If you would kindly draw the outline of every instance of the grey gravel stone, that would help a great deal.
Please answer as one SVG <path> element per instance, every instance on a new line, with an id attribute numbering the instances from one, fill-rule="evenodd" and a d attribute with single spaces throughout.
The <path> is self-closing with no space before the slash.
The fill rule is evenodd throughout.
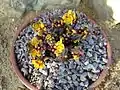
<path id="1" fill-rule="evenodd" d="M 70 62 L 69 67 L 69 69 L 72 69 L 74 67 L 74 63 L 72 62 Z"/>
<path id="2" fill-rule="evenodd" d="M 99 45 L 95 45 L 95 49 L 98 50 L 99 50 Z"/>
<path id="3" fill-rule="evenodd" d="M 72 83 L 73 86 L 72 82 L 73 84 L 72 79 L 70 82 L 69 80 L 70 87 Z"/>
<path id="4" fill-rule="evenodd" d="M 39 69 L 39 73 L 40 71 L 43 75 L 47 76 L 48 75 L 47 70 L 45 70 Z"/>
<path id="5" fill-rule="evenodd" d="M 90 57 L 92 57 L 92 54 L 89 52 L 87 52 L 87 56 Z"/>
<path id="6" fill-rule="evenodd" d="M 93 69 L 92 72 L 95 73 L 99 73 L 101 71 L 99 69 L 95 70 L 97 69 Z"/>
<path id="7" fill-rule="evenodd" d="M 65 85 L 63 85 L 64 90 L 69 90 L 67 86 Z"/>
<path id="8" fill-rule="evenodd" d="M 24 76 L 27 76 L 28 74 L 28 70 L 24 68 L 21 68 L 22 73 L 23 71 Z"/>
<path id="9" fill-rule="evenodd" d="M 93 81 L 96 81 L 98 79 L 98 75 L 94 74 L 92 78 Z"/>
<path id="10" fill-rule="evenodd" d="M 45 81 L 44 84 L 45 89 L 46 88 L 48 84 L 48 81 Z"/>
<path id="11" fill-rule="evenodd" d="M 107 44 L 107 42 L 104 42 L 105 47 Z"/>
<path id="12" fill-rule="evenodd" d="M 70 83 L 70 88 L 74 88 L 74 84 L 72 83 Z"/>
<path id="13" fill-rule="evenodd" d="M 86 65 L 90 64 L 89 63 L 89 60 L 88 60 L 83 63 Z"/>
<path id="14" fill-rule="evenodd" d="M 88 73 L 88 77 L 91 78 L 93 77 L 93 73 L 89 72 Z"/>
<path id="15" fill-rule="evenodd" d="M 66 72 L 65 71 L 65 68 L 64 67 L 60 67 L 61 74 L 62 73 Z"/>
<path id="16" fill-rule="evenodd" d="M 81 86 L 77 86 L 77 90 L 83 90 Z"/>
<path id="17" fill-rule="evenodd" d="M 65 83 L 63 84 L 67 83 L 67 80 L 66 79 L 63 79 L 59 80 L 59 83 Z"/>
<path id="18" fill-rule="evenodd" d="M 102 49 L 98 49 L 98 51 L 102 54 L 104 54 L 104 51 Z"/>
<path id="19" fill-rule="evenodd" d="M 29 73 L 32 73 L 32 70 L 34 69 L 30 68 L 29 69 Z"/>
<path id="20" fill-rule="evenodd" d="M 106 63 L 109 61 L 105 58 L 102 58 L 102 61 Z"/>
<path id="21" fill-rule="evenodd" d="M 89 83 L 87 79 L 84 83 L 84 86 L 87 87 L 88 87 Z"/>
<path id="22" fill-rule="evenodd" d="M 105 65 L 99 64 L 100 71 L 101 69 L 102 71 L 105 67 Z"/>
<path id="23" fill-rule="evenodd" d="M 94 40 L 93 39 L 89 39 L 88 41 L 90 45 L 93 45 L 94 44 Z"/>
<path id="24" fill-rule="evenodd" d="M 91 64 L 86 65 L 88 66 L 83 67 L 83 69 L 88 71 L 96 68 Z"/>
<path id="25" fill-rule="evenodd" d="M 63 90 L 61 89 L 63 88 L 58 85 L 54 86 L 59 90 Z"/>
<path id="26" fill-rule="evenodd" d="M 72 79 L 71 78 L 70 76 L 67 76 L 67 79 L 68 81 Z"/>
<path id="27" fill-rule="evenodd" d="M 74 81 L 78 78 L 77 77 L 74 73 L 72 76 L 72 80 Z"/>
<path id="28" fill-rule="evenodd" d="M 83 82 L 80 83 L 81 86 L 85 86 Z"/>
<path id="29" fill-rule="evenodd" d="M 72 73 L 69 69 L 68 74 L 72 74 Z"/>
<path id="30" fill-rule="evenodd" d="M 79 85 L 78 81 L 75 81 L 73 82 L 75 86 L 78 86 Z"/>
<path id="31" fill-rule="evenodd" d="M 74 74 L 76 74 L 78 72 L 74 69 L 73 69 L 70 71 Z"/>
<path id="32" fill-rule="evenodd" d="M 101 41 L 99 44 L 100 47 L 103 47 L 103 43 Z"/>
<path id="33" fill-rule="evenodd" d="M 84 72 L 83 68 L 82 70 L 81 68 L 79 71 L 80 74 Z"/>
<path id="34" fill-rule="evenodd" d="M 85 81 L 86 79 L 86 75 L 84 76 L 85 75 L 81 75 L 80 78 L 81 81 Z"/>
<path id="35" fill-rule="evenodd" d="M 51 63 L 47 63 L 46 65 L 48 69 L 49 68 L 51 67 Z"/>

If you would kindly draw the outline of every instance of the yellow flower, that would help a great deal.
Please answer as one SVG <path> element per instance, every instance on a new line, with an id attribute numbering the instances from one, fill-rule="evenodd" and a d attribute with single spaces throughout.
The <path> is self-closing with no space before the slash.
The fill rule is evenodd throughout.
<path id="1" fill-rule="evenodd" d="M 82 38 L 83 39 L 85 39 L 87 37 L 88 33 L 88 31 L 86 30 L 82 33 L 84 34 Z"/>
<path id="2" fill-rule="evenodd" d="M 76 30 L 72 29 L 72 33 L 77 33 Z"/>
<path id="3" fill-rule="evenodd" d="M 46 28 L 44 24 L 43 24 L 40 20 L 32 24 L 32 28 L 33 28 L 36 33 L 37 31 L 37 33 L 40 37 L 45 30 L 46 32 Z"/>
<path id="4" fill-rule="evenodd" d="M 75 40 L 72 42 L 76 43 L 80 41 L 79 40 Z"/>
<path id="5" fill-rule="evenodd" d="M 73 59 L 75 60 L 79 60 L 79 57 L 81 56 L 77 55 L 73 55 Z"/>
<path id="6" fill-rule="evenodd" d="M 46 39 L 48 40 L 52 40 L 52 36 L 49 34 L 47 34 Z"/>
<path id="7" fill-rule="evenodd" d="M 58 56 L 63 52 L 64 48 L 64 44 L 62 43 L 62 39 L 64 38 L 60 38 L 60 39 L 61 40 L 56 43 L 55 44 L 54 48 L 56 49 L 54 53 L 57 55 L 55 56 Z"/>
<path id="8" fill-rule="evenodd" d="M 45 27 L 45 26 L 40 20 L 32 24 L 32 28 L 36 31 L 38 31 L 42 29 L 42 31 Z"/>
<path id="9" fill-rule="evenodd" d="M 37 37 L 33 37 L 30 42 L 30 44 L 36 48 L 40 42 L 41 44 L 42 42 L 42 41 L 37 39 Z"/>
<path id="10" fill-rule="evenodd" d="M 36 56 L 40 57 L 41 56 L 41 52 L 39 50 L 33 49 L 32 49 L 30 53 L 30 54 L 32 57 L 33 58 L 37 57 Z"/>
<path id="11" fill-rule="evenodd" d="M 76 18 L 76 15 L 74 11 L 70 10 L 68 10 L 68 12 L 64 14 L 62 18 L 64 22 L 64 23 L 68 24 L 72 24 L 74 20 L 75 22 Z"/>
<path id="12" fill-rule="evenodd" d="M 71 33 L 69 28 L 66 28 L 67 34 L 70 34 Z"/>
<path id="13" fill-rule="evenodd" d="M 44 62 L 40 60 L 32 60 L 32 63 L 36 69 L 43 69 L 45 66 Z"/>

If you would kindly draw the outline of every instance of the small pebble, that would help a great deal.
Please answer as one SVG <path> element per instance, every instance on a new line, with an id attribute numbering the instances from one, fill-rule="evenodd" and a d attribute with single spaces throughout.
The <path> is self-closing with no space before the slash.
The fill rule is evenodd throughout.
<path id="1" fill-rule="evenodd" d="M 87 87 L 88 87 L 89 83 L 87 79 L 84 83 L 84 86 Z"/>
<path id="2" fill-rule="evenodd" d="M 94 44 L 94 40 L 93 39 L 89 39 L 89 41 L 88 41 L 90 45 L 93 45 Z"/>
<path id="3" fill-rule="evenodd" d="M 85 81 L 86 80 L 86 76 L 82 75 L 81 74 L 80 79 L 81 81 Z"/>
<path id="4" fill-rule="evenodd" d="M 73 82 L 75 86 L 78 86 L 79 85 L 78 81 L 75 81 Z"/>
<path id="5" fill-rule="evenodd" d="M 83 82 L 80 83 L 81 86 L 85 86 Z"/>
<path id="6" fill-rule="evenodd" d="M 78 78 L 77 77 L 74 73 L 72 76 L 72 80 L 74 81 Z"/>
<path id="7" fill-rule="evenodd" d="M 28 73 L 27 69 L 23 68 L 21 68 L 22 73 L 23 71 L 24 76 L 27 76 L 28 74 Z"/>
<path id="8" fill-rule="evenodd" d="M 99 44 L 100 47 L 103 47 L 103 43 L 101 41 Z"/>
<path id="9" fill-rule="evenodd" d="M 67 76 L 67 80 L 70 81 L 71 79 L 71 77 L 69 76 Z"/>
<path id="10" fill-rule="evenodd" d="M 92 57 L 92 54 L 89 52 L 87 52 L 87 56 L 90 57 Z"/>
<path id="11" fill-rule="evenodd" d="M 108 62 L 108 59 L 102 58 L 102 61 L 106 63 Z"/>
<path id="12" fill-rule="evenodd" d="M 69 90 L 67 86 L 65 85 L 63 85 L 64 90 Z"/>
<path id="13" fill-rule="evenodd" d="M 83 63 L 86 65 L 90 64 L 89 63 L 89 60 L 88 60 Z"/>
<path id="14" fill-rule="evenodd" d="M 81 86 L 77 86 L 77 90 L 83 90 Z"/>
<path id="15" fill-rule="evenodd" d="M 41 69 L 39 69 L 39 73 L 40 71 L 43 75 L 47 76 L 48 74 L 46 69 L 46 71 Z"/>

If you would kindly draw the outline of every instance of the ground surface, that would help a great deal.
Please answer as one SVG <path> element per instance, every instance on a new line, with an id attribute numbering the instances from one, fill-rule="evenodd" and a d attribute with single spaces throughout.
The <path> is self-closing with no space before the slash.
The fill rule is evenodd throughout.
<path id="1" fill-rule="evenodd" d="M 11 69 L 10 61 L 9 58 L 9 54 L 10 48 L 16 28 L 14 27 L 18 26 L 21 21 L 20 17 L 21 17 L 22 14 L 21 13 L 14 10 L 13 8 L 9 7 L 9 0 L 0 0 L 0 90 L 27 90 L 21 83 Z M 101 85 L 95 89 L 98 90 L 120 90 L 120 37 L 119 39 L 120 31 L 120 26 L 119 24 L 115 25 L 110 21 L 109 22 L 105 22 L 103 21 L 98 18 L 93 9 L 87 8 L 84 2 L 83 2 L 78 10 L 81 10 L 91 17 L 95 20 L 96 20 L 99 25 L 104 28 L 106 28 L 105 30 L 107 33 L 108 38 L 112 47 L 113 53 L 114 63 L 111 67 L 108 75 Z"/>

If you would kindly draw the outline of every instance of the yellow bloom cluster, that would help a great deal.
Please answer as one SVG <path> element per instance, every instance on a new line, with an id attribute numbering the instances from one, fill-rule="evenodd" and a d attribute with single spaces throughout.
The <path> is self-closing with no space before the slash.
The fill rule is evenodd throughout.
<path id="1" fill-rule="evenodd" d="M 32 49 L 30 53 L 31 56 L 33 56 L 31 57 L 35 59 L 35 57 L 40 57 L 41 56 L 41 52 L 39 50 L 33 49 Z"/>
<path id="2" fill-rule="evenodd" d="M 43 69 L 45 67 L 44 62 L 41 60 L 32 60 L 32 63 L 36 69 L 40 69 L 38 68 Z"/>
<path id="3" fill-rule="evenodd" d="M 36 48 L 37 46 L 38 48 L 38 45 L 42 43 L 42 40 L 38 40 L 37 37 L 33 37 L 30 42 L 30 44 Z"/>
<path id="4" fill-rule="evenodd" d="M 72 33 L 74 34 L 77 33 L 76 30 L 72 29 Z"/>
<path id="5" fill-rule="evenodd" d="M 68 12 L 64 14 L 62 18 L 64 22 L 64 23 L 69 24 L 73 24 L 73 20 L 74 22 L 76 20 L 76 16 L 75 12 L 74 12 L 71 10 L 68 11 Z"/>
<path id="6" fill-rule="evenodd" d="M 46 39 L 47 40 L 51 41 L 52 39 L 52 38 L 51 34 L 47 34 Z"/>
<path id="7" fill-rule="evenodd" d="M 31 56 L 33 60 L 32 59 L 32 63 L 36 69 L 40 69 L 39 68 L 41 69 L 45 67 L 44 62 L 40 60 L 35 60 L 37 56 L 39 59 L 41 56 L 41 52 L 39 51 L 41 50 L 35 49 L 39 47 L 38 46 L 41 42 L 42 44 L 42 40 L 38 40 L 37 37 L 33 37 L 30 42 L 31 45 L 35 47 L 36 48 L 32 48 L 32 51 L 31 49 L 29 54 L 31 55 Z"/>
<path id="8" fill-rule="evenodd" d="M 40 37 L 45 30 L 46 32 L 46 28 L 44 24 L 43 24 L 40 20 L 32 24 L 32 28 L 33 28 L 36 33 L 37 31 L 37 33 Z"/>
<path id="9" fill-rule="evenodd" d="M 73 55 L 73 59 L 75 60 L 79 60 L 80 56 L 78 55 Z"/>
<path id="10" fill-rule="evenodd" d="M 39 58 L 41 55 L 41 54 L 40 50 L 32 49 L 30 53 L 30 54 L 32 57 L 32 63 L 36 69 L 40 69 L 38 68 L 43 69 L 45 66 L 43 61 L 38 59 L 39 60 L 34 59 L 37 57 Z"/>
<path id="11" fill-rule="evenodd" d="M 43 45 L 43 44 L 42 40 L 40 40 L 37 38 L 38 37 L 43 37 L 43 33 L 45 32 L 44 36 L 46 36 L 45 39 L 47 42 L 47 44 L 51 45 L 52 48 L 51 48 L 54 53 L 56 56 L 56 57 L 60 56 L 63 52 L 65 48 L 64 43 L 63 45 L 63 40 L 64 38 L 62 37 L 60 37 L 60 40 L 56 42 L 52 41 L 54 40 L 54 36 L 53 38 L 52 35 L 47 32 L 45 24 L 42 22 L 40 21 L 42 20 L 38 20 L 37 22 L 32 23 L 32 25 L 31 25 L 33 30 L 34 30 L 36 34 L 37 32 L 37 36 L 32 38 L 30 42 L 30 43 L 32 47 L 32 49 L 31 49 L 29 54 L 31 55 L 32 59 L 32 63 L 36 69 L 43 69 L 45 66 L 45 62 L 44 64 L 45 58 L 44 61 L 40 59 L 42 59 L 42 54 L 41 50 L 44 50 L 42 49 L 40 50 L 39 46 L 42 45 Z M 52 24 L 52 26 L 53 28 L 60 27 L 65 24 L 70 25 L 71 25 L 75 22 L 77 17 L 75 12 L 71 10 L 69 10 L 63 15 L 61 20 L 55 20 Z M 72 31 L 70 28 L 70 31 L 68 26 L 66 29 L 67 33 L 65 34 L 75 34 L 77 33 L 76 30 L 72 29 Z M 75 54 L 73 53 L 72 55 L 74 60 L 79 60 L 79 56 L 80 58 L 79 54 Z M 87 31 L 84 31 L 82 34 L 83 38 L 85 38 L 87 34 Z M 77 41 L 77 40 L 73 42 L 75 43 L 79 41 Z M 65 41 L 67 39 L 69 38 L 65 38 Z M 52 46 L 54 46 L 54 50 L 53 48 Z M 67 58 L 67 56 L 64 57 Z"/>
<path id="12" fill-rule="evenodd" d="M 53 52 L 57 55 L 55 56 L 58 56 L 63 52 L 64 48 L 65 48 L 63 43 L 62 42 L 63 38 L 60 38 L 60 41 L 56 42 L 58 43 L 55 43 L 54 49 L 55 47 L 55 52 Z"/>

